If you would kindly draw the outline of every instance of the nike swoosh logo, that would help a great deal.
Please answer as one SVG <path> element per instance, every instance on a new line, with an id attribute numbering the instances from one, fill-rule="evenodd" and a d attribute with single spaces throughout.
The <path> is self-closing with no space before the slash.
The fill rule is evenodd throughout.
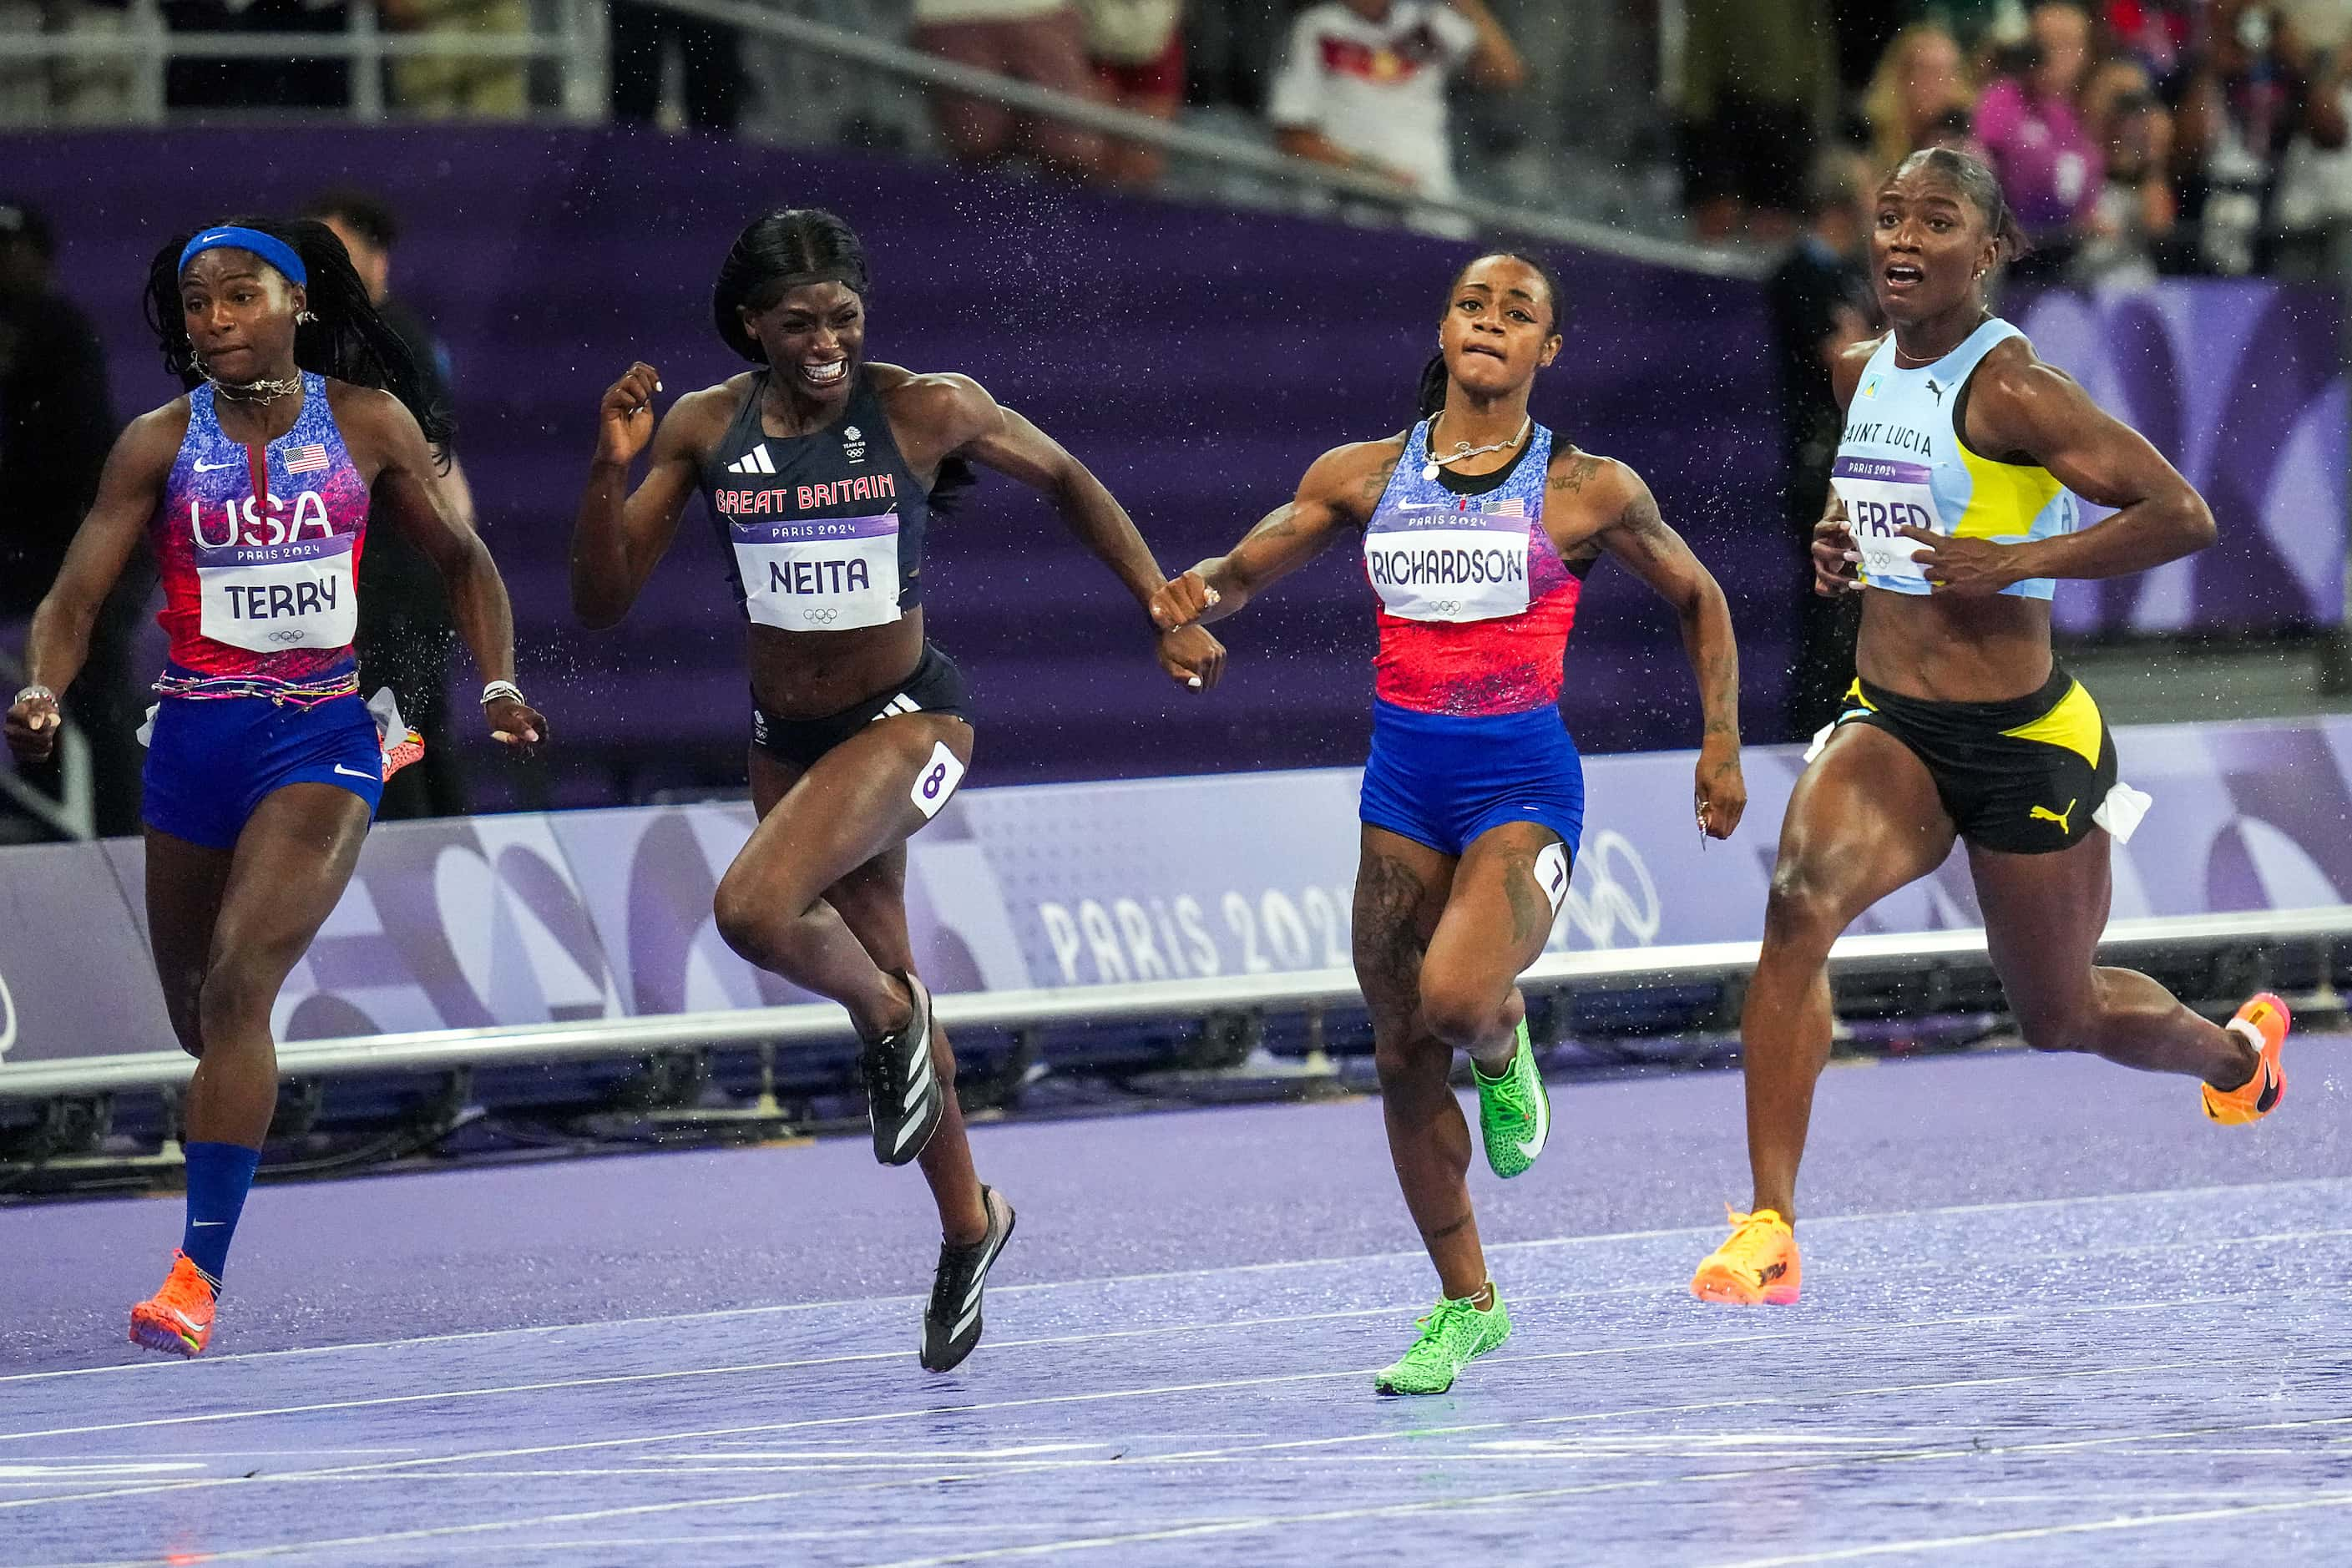
<path id="1" fill-rule="evenodd" d="M 200 1333 L 206 1325 L 203 1322 L 191 1318 L 176 1310 L 172 1310 L 172 1315 L 190 1330 Z"/>
<path id="2" fill-rule="evenodd" d="M 201 1228 L 208 1226 L 216 1226 L 224 1225 L 228 1222 L 214 1221 L 210 1222 L 192 1222 L 192 1228 Z"/>
<path id="3" fill-rule="evenodd" d="M 356 778 L 366 779 L 381 782 L 381 775 L 348 768 L 341 764 L 334 764 L 333 771 L 338 773 Z"/>
<path id="4" fill-rule="evenodd" d="M 1520 1141 L 1517 1144 L 1518 1152 L 1524 1159 L 1533 1160 L 1541 1152 L 1548 1140 L 1549 1112 L 1547 1098 L 1539 1090 L 1536 1102 L 1536 1127 L 1532 1139 Z"/>
<path id="5" fill-rule="evenodd" d="M 236 461 L 231 461 L 215 464 L 207 464 L 200 459 L 194 464 L 194 470 L 199 474 L 228 469 L 240 466 Z"/>

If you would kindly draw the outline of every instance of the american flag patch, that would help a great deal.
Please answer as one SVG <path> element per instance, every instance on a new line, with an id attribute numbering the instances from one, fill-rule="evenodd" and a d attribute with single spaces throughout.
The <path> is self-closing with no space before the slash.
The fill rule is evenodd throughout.
<path id="1" fill-rule="evenodd" d="M 323 444 L 314 443 L 288 448 L 285 454 L 285 468 L 289 474 L 326 471 L 330 466 L 329 457 Z"/>
<path id="2" fill-rule="evenodd" d="M 1525 517 L 1526 511 L 1524 500 L 1517 497 L 1498 500 L 1486 500 L 1479 508 L 1486 515 L 1513 517 Z"/>

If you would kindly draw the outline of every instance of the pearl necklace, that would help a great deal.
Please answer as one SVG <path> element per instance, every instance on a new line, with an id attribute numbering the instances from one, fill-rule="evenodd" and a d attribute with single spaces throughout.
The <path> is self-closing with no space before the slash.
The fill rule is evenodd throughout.
<path id="1" fill-rule="evenodd" d="M 1457 442 L 1455 452 L 1441 458 L 1432 451 L 1423 469 L 1422 477 L 1425 480 L 1434 480 L 1442 468 L 1449 468 L 1473 458 L 1514 448 L 1526 439 L 1532 428 L 1532 417 L 1530 414 L 1524 420 L 1520 430 L 1507 440 L 1473 448 L 1466 441 Z M 1434 420 L 1430 426 L 1433 434 Z"/>

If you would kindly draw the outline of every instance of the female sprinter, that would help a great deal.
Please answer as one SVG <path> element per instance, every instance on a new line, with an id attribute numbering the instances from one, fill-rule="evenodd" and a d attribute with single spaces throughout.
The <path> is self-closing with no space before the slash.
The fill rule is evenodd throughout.
<path id="1" fill-rule="evenodd" d="M 1486 1161 L 1499 1177 L 1522 1173 L 1545 1145 L 1550 1118 L 1515 979 L 1542 951 L 1569 883 L 1583 812 L 1580 760 L 1557 713 L 1565 647 L 1585 574 L 1603 552 L 1617 557 L 1677 610 L 1704 704 L 1695 803 L 1703 832 L 1722 838 L 1735 828 L 1747 799 L 1738 755 L 1737 656 L 1725 598 L 1629 468 L 1556 441 L 1527 411 L 1532 380 L 1560 351 L 1558 284 L 1539 263 L 1505 252 L 1474 259 L 1454 281 L 1421 394 L 1420 422 L 1400 436 L 1334 448 L 1309 468 L 1293 501 L 1264 519 L 1229 554 L 1200 563 L 1154 598 L 1154 618 L 1164 627 L 1227 616 L 1348 530 L 1360 530 L 1366 569 L 1380 603 L 1373 739 L 1361 792 L 1361 858 L 1353 906 L 1353 961 L 1371 1013 L 1391 1150 L 1405 1199 L 1438 1272 L 1443 1295 L 1412 1348 L 1375 1379 L 1383 1394 L 1443 1393 L 1467 1362 L 1504 1342 L 1510 1321 L 1486 1268 L 1467 1188 L 1468 1128 L 1447 1081 L 1454 1048 L 1473 1058 Z"/>
<path id="2" fill-rule="evenodd" d="M 372 516 L 385 516 L 437 566 L 486 686 L 482 705 L 494 739 L 519 749 L 539 742 L 547 727 L 513 684 L 512 629 L 507 592 L 485 547 L 440 504 L 435 447 L 448 435 L 398 336 L 378 318 L 339 240 L 320 223 L 240 219 L 165 246 L 151 267 L 145 303 L 167 364 L 192 390 L 133 422 L 114 445 L 95 501 L 31 627 L 28 685 L 7 711 L 6 740 L 20 759 L 46 757 L 60 723 L 58 699 L 82 665 L 94 616 L 146 528 L 161 571 L 170 647 L 143 778 L 149 940 L 173 1027 L 197 1065 L 184 1103 L 187 1226 L 163 1289 L 132 1310 L 130 1338 L 149 1348 L 194 1357 L 208 1344 L 226 1258 L 277 1100 L 271 1009 L 282 982 L 344 891 L 382 791 L 386 759 L 353 667 L 354 571 Z"/>
<path id="3" fill-rule="evenodd" d="M 886 1165 L 919 1161 L 939 1207 L 944 1239 L 923 1328 L 921 1364 L 950 1370 L 979 1342 L 985 1275 L 1014 1226 L 1012 1205 L 977 1178 L 953 1089 L 954 1059 L 912 965 L 904 905 L 905 841 L 943 807 L 969 767 L 972 739 L 965 686 L 956 666 L 926 640 L 920 576 L 927 524 L 973 458 L 1050 496 L 1071 530 L 1145 604 L 1164 580 L 1125 511 L 1079 461 L 966 376 L 917 374 L 864 358 L 869 274 L 860 240 L 840 218 L 817 209 L 793 209 L 762 216 L 743 231 L 722 265 L 713 297 L 719 338 L 759 368 L 678 399 L 655 429 L 656 370 L 638 363 L 604 395 L 595 458 L 578 510 L 572 559 L 574 608 L 592 628 L 618 623 L 668 547 L 690 494 L 700 487 L 730 563 L 730 587 L 747 621 L 753 713 L 749 770 L 759 825 L 718 888 L 714 912 L 722 935 L 741 957 L 845 1006 L 858 1035 L 875 1154 Z M 1160 633 L 1162 668 L 1196 689 L 1217 679 L 1223 651 L 1204 631 Z M 651 440 L 651 467 L 633 494 L 626 489 L 630 465 Z"/>
<path id="4" fill-rule="evenodd" d="M 2094 1053 L 2127 1067 L 2200 1078 L 2205 1113 L 2221 1123 L 2253 1121 L 2278 1103 L 2288 1012 L 2274 995 L 2256 995 L 2223 1027 L 2200 1018 L 2145 975 L 2093 963 L 2110 904 L 2110 838 L 2128 839 L 2148 800 L 2117 782 L 2115 748 L 2095 703 L 2051 656 L 2053 579 L 2116 577 L 2152 568 L 2207 546 L 2216 527 L 2201 498 L 2145 439 L 2105 413 L 1987 305 L 1987 280 L 2020 244 L 2020 232 L 1989 169 L 1964 153 L 1933 149 L 1906 158 L 1878 192 L 1872 247 L 1874 287 L 1892 332 L 1846 352 L 1834 375 L 1846 419 L 1831 504 L 1812 548 L 1819 593 L 1866 589 L 1854 686 L 1792 795 L 1782 828 L 1760 955 L 1742 1015 L 1753 1205 L 1691 1282 L 1703 1300 L 1793 1303 L 1801 1287 L 1793 1193 L 1816 1080 L 1829 1053 L 1832 1016 L 1824 963 L 1832 942 L 1864 909 L 1942 864 L 1957 838 L 1966 842 L 1992 961 L 2029 1046 Z M 2105 521 L 2079 531 L 2076 495 L 2117 510 Z"/>

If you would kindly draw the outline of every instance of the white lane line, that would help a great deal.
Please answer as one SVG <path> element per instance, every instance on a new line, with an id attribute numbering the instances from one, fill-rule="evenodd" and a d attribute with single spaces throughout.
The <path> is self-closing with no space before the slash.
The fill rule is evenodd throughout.
<path id="1" fill-rule="evenodd" d="M 662 1444 L 864 1426 L 883 1422 L 1245 1389 L 1367 1377 L 1372 1367 L 1053 1395 L 666 1433 L 645 1434 L 337 1467 L 255 1478 L 211 1478 L 0 1502 L 0 1510 L 232 1486 L 344 1478 L 475 1462 L 534 1458 L 555 1455 L 648 1448 Z M 2208 1356 L 2199 1360 L 1937 1382 L 1809 1396 L 1804 1403 L 1890 1393 L 2000 1386 L 2227 1365 L 2232 1358 Z M 1652 1414 L 1678 1414 L 1790 1404 L 1790 1395 L 1777 1391 L 1766 1396 L 1423 1430 L 1423 1436 Z M 1526 1363 L 1574 1360 L 1654 1348 L 1627 1346 L 1588 1348 L 1513 1359 Z M 1394 1432 L 1263 1444 L 1262 1449 L 1272 1450 L 1393 1438 Z M 2083 1309 L 2084 1313 L 2152 1310 L 2179 1303 Z M 1223 1454 L 1214 1448 L 1190 1455 L 1160 1456 L 1153 1463 Z M 1884 1331 L 1875 1324 L 1844 1331 L 1868 1333 Z"/>
<path id="2" fill-rule="evenodd" d="M 905 1352 L 894 1350 L 504 1384 L 228 1411 L 213 1411 L 92 1425 L 0 1433 L 1 1443 L 317 1414 L 714 1377 L 735 1376 L 903 1359 Z M 1832 1326 L 1803 1322 L 1782 1330 L 1581 1348 L 1559 1354 L 1575 1357 L 1708 1348 L 1732 1344 L 1864 1334 L 1878 1336 L 1915 1328 L 1943 1328 L 2012 1322 L 2027 1318 L 2063 1318 L 2083 1311 L 2104 1314 L 2168 1310 L 2244 1299 L 2250 1291 L 2081 1308 L 2015 1308 L 1994 1313 Z M 1380 1307 L 1097 1331 L 994 1342 L 999 1352 L 1129 1338 L 1143 1338 L 1388 1316 L 1410 1310 L 1410 1307 L 1385 1303 Z M 1582 1294 L 1586 1299 L 1598 1294 L 1663 1294 L 1670 1287 L 1644 1285 Z M 1548 1358 L 1506 1353 L 1494 1359 L 1500 1363 Z M 1554 1295 L 1521 1297 L 1522 1306 L 1559 1300 Z M 2270 1286 L 2261 1292 L 2269 1300 L 2294 1294 Z M 2309 1287 L 2302 1292 L 2333 1294 L 2333 1288 Z"/>
<path id="3" fill-rule="evenodd" d="M 152 1359 L 89 1367 L 0 1375 L 0 1384 L 167 1370 L 184 1376 L 191 1369 L 245 1362 L 607 1328 L 657 1325 L 924 1301 L 928 1293 L 864 1297 L 495 1329 L 201 1357 L 192 1363 Z M 2042 1199 L 1811 1217 L 1802 1222 L 1810 1231 L 1832 1227 L 2120 1204 L 2144 1204 L 2224 1195 L 2280 1194 L 2308 1189 L 2352 1189 L 2352 1178 L 2325 1178 Z M 1426 1258 L 1420 1249 L 1381 1252 L 991 1286 L 993 1295 L 1130 1285 L 1381 1262 L 1417 1262 Z M 1490 1253 L 1682 1238 L 1720 1237 L 1721 1225 L 1638 1230 L 1486 1244 Z"/>
<path id="4" fill-rule="evenodd" d="M 2139 1530 L 2245 1519 L 2250 1517 L 2324 1509 L 2352 1508 L 2352 1491 L 2340 1491 L 2298 1500 L 2112 1518 L 1973 1534 L 1891 1542 L 1800 1554 L 1727 1560 L 1719 1568 L 1784 1568 L 1898 1554 L 1911 1554 L 2088 1533 Z"/>
<path id="5" fill-rule="evenodd" d="M 194 1413 L 124 1422 L 0 1433 L 0 1443 L 324 1412 L 584 1389 L 648 1382 L 773 1372 L 902 1359 L 903 1351 L 841 1354 L 461 1389 L 236 1411 Z M 992 1342 L 998 1352 L 1127 1338 L 1145 1338 L 1383 1316 L 1410 1310 L 1410 1304 L 1376 1307 Z M 1854 1328 L 1829 1329 L 1815 1326 L 1776 1334 L 1664 1342 L 1608 1350 L 1678 1349 L 1770 1338 L 1790 1338 L 1860 1331 Z M 2322 1231 L 2266 1233 L 2220 1239 L 2209 1245 L 2219 1247 L 2352 1236 L 2352 1227 Z M 1589 1301 L 1601 1297 L 1664 1295 L 1676 1286 L 1661 1281 L 1580 1291 L 1576 1299 Z M 2167 1250 L 2168 1243 L 2142 1243 L 2095 1248 L 2067 1256 L 2076 1261 Z M 2014 1320 L 2014 1310 L 1979 1319 L 1956 1318 L 1927 1320 L 1934 1325 Z M 1517 1297 L 1523 1308 L 1561 1300 L 1557 1292 Z M 2189 1305 L 2234 1299 L 2226 1295 L 2183 1299 L 2158 1306 Z M 2123 1304 L 2114 1310 L 2146 1310 L 2146 1304 Z M 1904 1325 L 1874 1324 L 1873 1331 Z"/>

